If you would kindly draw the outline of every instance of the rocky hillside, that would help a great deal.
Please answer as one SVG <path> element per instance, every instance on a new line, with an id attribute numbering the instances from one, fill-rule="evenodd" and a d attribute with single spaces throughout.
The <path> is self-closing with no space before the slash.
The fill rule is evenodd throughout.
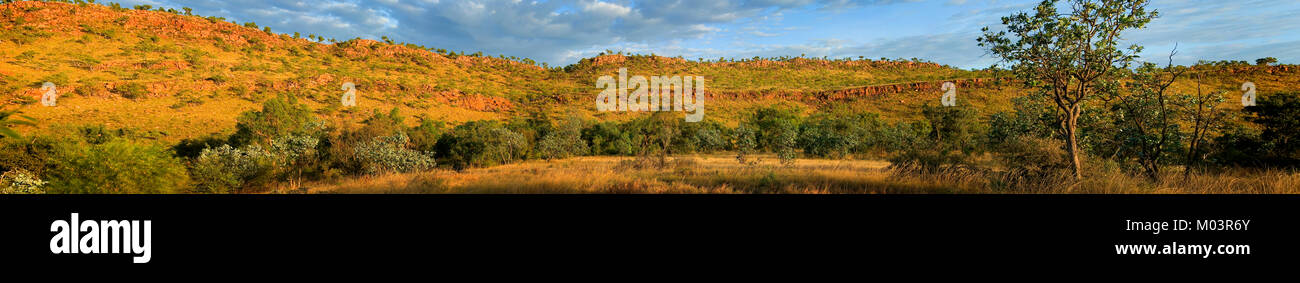
<path id="1" fill-rule="evenodd" d="M 624 119 L 637 113 L 596 113 L 593 104 L 596 78 L 625 67 L 637 75 L 695 75 L 707 78 L 708 118 L 730 123 L 752 105 L 788 103 L 812 111 L 827 107 L 844 107 L 881 113 L 887 120 L 916 117 L 916 105 L 938 101 L 940 83 L 954 80 L 962 90 L 961 99 L 982 108 L 984 113 L 1012 109 L 1008 99 L 1019 91 L 993 73 L 962 70 L 930 62 L 905 60 L 777 58 L 673 58 L 649 55 L 610 54 L 584 59 L 573 65 L 549 69 L 531 64 L 532 60 L 470 55 L 414 45 L 358 39 L 332 43 L 314 35 L 276 33 L 270 28 L 168 11 L 131 9 L 101 5 L 22 1 L 0 5 L 0 101 L 6 109 L 18 108 L 41 123 L 24 131 L 48 132 L 86 124 L 135 129 L 161 140 L 173 141 L 232 129 L 237 114 L 257 107 L 261 101 L 280 94 L 292 94 L 306 101 L 319 115 L 337 123 L 354 123 L 376 110 L 400 109 L 406 115 L 455 123 L 485 119 L 499 119 L 539 111 L 601 119 Z M 1229 75 L 1222 83 L 1229 84 L 1242 74 L 1255 74 L 1261 89 L 1296 88 L 1296 70 L 1289 67 L 1245 67 L 1214 70 Z M 39 102 L 44 81 L 54 83 L 59 97 L 57 107 L 43 107 Z M 354 82 L 358 96 L 357 108 L 340 107 L 341 85 Z"/>

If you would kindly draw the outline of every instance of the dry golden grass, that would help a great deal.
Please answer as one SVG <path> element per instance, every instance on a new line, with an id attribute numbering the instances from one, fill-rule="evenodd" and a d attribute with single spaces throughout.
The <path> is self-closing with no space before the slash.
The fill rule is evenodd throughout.
<path id="1" fill-rule="evenodd" d="M 854 160 L 801 160 L 793 167 L 784 167 L 777 164 L 777 159 L 771 156 L 761 157 L 761 162 L 752 166 L 741 165 L 730 155 L 720 154 L 699 156 L 678 156 L 665 168 L 634 169 L 619 164 L 634 158 L 628 157 L 582 157 L 553 161 L 535 161 L 485 168 L 470 169 L 460 172 L 445 170 L 419 173 L 364 177 L 331 183 L 308 184 L 310 193 L 829 193 L 872 192 L 870 188 L 880 188 L 876 192 L 903 192 L 903 186 L 892 185 L 887 179 L 886 162 Z"/>
<path id="2" fill-rule="evenodd" d="M 1141 193 L 1174 194 L 1186 193 L 1195 194 L 1293 194 L 1300 193 L 1300 173 L 1290 172 L 1283 170 L 1256 170 L 1235 169 L 1221 172 L 1194 174 L 1185 177 L 1181 171 L 1173 172 L 1166 172 L 1158 183 L 1151 183 L 1142 178 L 1120 174 L 1108 174 L 1090 179 L 1079 186 L 1077 193 Z"/>
<path id="3" fill-rule="evenodd" d="M 752 166 L 739 164 L 731 155 L 678 156 L 665 168 L 634 169 L 626 165 L 633 157 L 582 157 L 552 161 L 534 161 L 458 172 L 449 170 L 352 178 L 305 184 L 307 193 L 354 193 L 371 194 L 394 193 L 441 193 L 570 194 L 603 193 L 702 194 L 764 193 L 805 194 L 840 194 L 1019 193 L 1156 194 L 1300 193 L 1300 174 L 1283 171 L 1252 171 L 1242 170 L 1194 175 L 1184 179 L 1181 172 L 1169 172 L 1159 184 L 1118 172 L 1094 173 L 1083 182 L 1057 181 L 1012 182 L 992 173 L 976 172 L 924 174 L 891 172 L 887 162 L 870 160 L 837 160 L 799 159 L 794 166 L 780 166 L 774 156 L 759 156 L 760 162 Z"/>
<path id="4" fill-rule="evenodd" d="M 30 127 L 20 127 L 19 130 L 27 132 L 57 133 L 59 129 L 85 125 L 100 125 L 110 129 L 126 128 L 161 133 L 159 139 L 171 142 L 186 138 L 221 132 L 233 132 L 238 113 L 259 108 L 258 104 L 238 99 L 226 99 L 209 101 L 200 107 L 186 107 L 172 110 L 169 106 L 175 103 L 175 99 L 170 98 L 135 101 L 119 98 L 106 99 L 96 98 L 71 97 L 59 99 L 60 107 L 26 107 L 23 114 L 43 122 L 36 126 L 39 131 Z"/>

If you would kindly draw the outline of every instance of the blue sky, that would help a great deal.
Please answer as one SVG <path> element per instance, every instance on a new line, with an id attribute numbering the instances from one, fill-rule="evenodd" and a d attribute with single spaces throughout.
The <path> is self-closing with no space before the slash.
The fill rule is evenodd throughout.
<path id="1" fill-rule="evenodd" d="M 143 4 L 173 8 L 192 7 L 197 15 L 224 17 L 241 23 L 251 21 L 279 32 L 323 35 L 341 40 L 357 37 L 377 39 L 381 36 L 437 48 L 524 57 L 556 65 L 566 65 L 607 50 L 708 59 L 782 56 L 896 58 L 919 58 L 965 68 L 986 67 L 996 62 L 975 44 L 982 26 L 998 27 L 1000 16 L 1032 8 L 1038 1 L 1010 0 L 759 0 L 755 1 L 621 0 L 410 0 L 222 0 L 127 0 L 118 2 L 128 6 Z M 1190 64 L 1200 60 L 1252 60 L 1263 57 L 1276 57 L 1285 63 L 1298 63 L 1300 47 L 1300 0 L 1186 0 L 1154 0 L 1151 6 L 1163 15 L 1145 29 L 1129 33 L 1127 41 L 1147 46 L 1142 59 L 1161 63 L 1176 43 L 1179 47 L 1178 64 Z"/>

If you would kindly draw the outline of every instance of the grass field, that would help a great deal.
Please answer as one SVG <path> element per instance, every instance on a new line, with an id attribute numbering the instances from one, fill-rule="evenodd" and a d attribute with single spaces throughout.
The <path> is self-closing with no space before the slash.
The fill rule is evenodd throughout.
<path id="1" fill-rule="evenodd" d="M 1005 187 L 995 185 L 1000 179 L 979 174 L 904 174 L 889 170 L 889 162 L 873 160 L 842 160 L 800 159 L 792 166 L 780 166 L 775 156 L 761 156 L 758 165 L 740 165 L 732 154 L 678 156 L 665 168 L 632 168 L 628 165 L 634 157 L 580 157 L 554 161 L 531 161 L 515 164 L 461 171 L 443 170 L 416 173 L 369 176 L 304 184 L 305 190 L 280 190 L 279 193 L 339 193 L 350 194 L 419 193 L 643 193 L 693 194 L 700 193 L 791 193 L 810 194 L 833 193 L 887 194 L 972 193 L 1078 193 L 1107 194 L 1251 193 L 1300 193 L 1300 174 L 1278 171 L 1248 172 L 1226 172 L 1214 174 L 1196 174 L 1184 180 L 1180 173 L 1172 173 L 1158 184 L 1149 183 L 1143 179 L 1116 172 L 1100 172 L 1081 183 L 1060 183 Z"/>

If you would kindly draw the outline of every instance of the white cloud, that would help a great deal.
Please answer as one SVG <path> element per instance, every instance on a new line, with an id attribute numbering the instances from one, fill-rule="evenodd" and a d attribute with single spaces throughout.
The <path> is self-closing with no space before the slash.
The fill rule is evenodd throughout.
<path id="1" fill-rule="evenodd" d="M 628 7 L 601 1 L 585 1 L 581 3 L 583 11 L 605 16 L 618 17 L 624 17 L 631 13 L 631 8 Z"/>
<path id="2" fill-rule="evenodd" d="M 998 26 L 998 17 L 1033 7 L 1035 0 L 937 0 L 943 4 L 962 5 L 964 11 L 939 20 L 945 23 L 928 35 L 898 36 L 863 43 L 831 39 L 791 42 L 789 38 L 807 34 L 799 31 L 829 29 L 804 22 L 793 28 L 778 24 L 792 14 L 844 17 L 858 17 L 856 8 L 915 1 L 909 0 L 730 0 L 699 1 L 665 0 L 562 0 L 540 1 L 506 0 L 445 1 L 435 0 L 219 0 L 121 0 L 124 5 L 147 4 L 172 8 L 191 7 L 199 14 L 272 26 L 274 31 L 310 33 L 340 39 L 356 37 L 375 38 L 386 35 L 395 40 L 454 50 L 526 57 L 556 65 L 576 62 L 578 55 L 593 55 L 605 49 L 624 49 L 705 58 L 809 55 L 839 57 L 916 57 L 959 66 L 986 66 L 991 59 L 973 42 L 981 26 Z M 1146 45 L 1152 54 L 1169 52 L 1158 49 L 1180 42 L 1185 48 L 1179 64 L 1201 59 L 1275 56 L 1287 63 L 1299 59 L 1287 44 L 1297 41 L 1293 31 L 1300 30 L 1300 22 L 1293 15 L 1300 14 L 1297 4 L 1291 0 L 1193 1 L 1157 0 L 1151 5 L 1165 14 L 1146 29 L 1129 34 L 1128 40 Z M 681 39 L 708 44 L 719 42 L 729 45 L 706 48 L 681 48 Z M 856 38 L 859 34 L 844 34 L 838 38 Z"/>

